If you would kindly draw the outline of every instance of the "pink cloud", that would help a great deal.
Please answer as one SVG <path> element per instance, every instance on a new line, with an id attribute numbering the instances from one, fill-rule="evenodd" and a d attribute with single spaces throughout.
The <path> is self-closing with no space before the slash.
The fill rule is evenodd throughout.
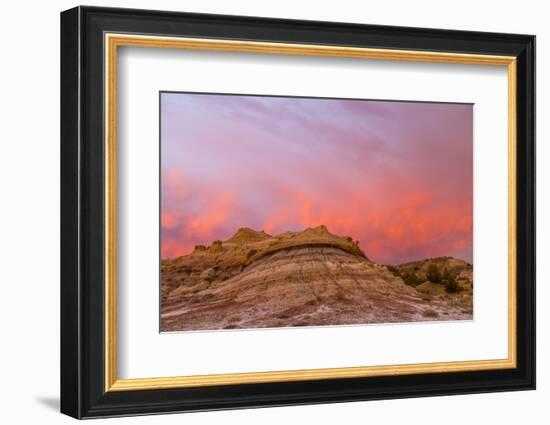
<path id="1" fill-rule="evenodd" d="M 209 244 L 216 239 L 226 239 L 240 227 L 247 226 L 274 234 L 324 224 L 334 233 L 349 235 L 358 240 L 368 256 L 379 262 L 392 263 L 451 254 L 471 261 L 472 251 L 472 109 L 469 105 L 275 98 L 178 94 L 162 94 L 162 196 L 161 207 L 162 257 L 173 257 L 189 253 L 195 244 Z"/>

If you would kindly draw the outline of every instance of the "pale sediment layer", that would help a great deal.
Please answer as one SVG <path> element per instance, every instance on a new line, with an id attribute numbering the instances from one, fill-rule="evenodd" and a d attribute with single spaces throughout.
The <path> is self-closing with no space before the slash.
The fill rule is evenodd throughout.
<path id="1" fill-rule="evenodd" d="M 466 320 L 472 318 L 471 289 L 451 296 L 443 291 L 422 291 L 406 284 L 396 271 L 391 272 L 388 267 L 371 262 L 352 239 L 331 235 L 324 226 L 302 232 L 288 233 L 275 237 L 248 229 L 242 229 L 225 242 L 219 241 L 208 247 L 198 247 L 193 254 L 171 260 L 164 260 L 162 266 L 162 288 L 161 331 L 280 327 L 407 322 L 434 320 Z M 466 262 L 443 256 L 445 264 L 458 267 Z M 414 266 L 421 277 L 425 263 L 404 265 L 404 271 Z M 426 282 L 424 288 L 434 284 Z"/>

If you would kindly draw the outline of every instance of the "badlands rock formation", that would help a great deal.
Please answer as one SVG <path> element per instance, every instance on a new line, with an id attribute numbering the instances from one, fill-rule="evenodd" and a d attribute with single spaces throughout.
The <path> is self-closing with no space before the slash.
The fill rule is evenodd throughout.
<path id="1" fill-rule="evenodd" d="M 368 259 L 352 238 L 333 235 L 323 226 L 300 232 L 288 232 L 275 236 L 245 228 L 241 229 L 232 237 L 225 241 L 216 241 L 209 246 L 197 246 L 192 254 L 162 262 L 161 307 L 161 331 L 169 331 L 353 324 L 472 319 L 471 295 L 464 301 L 465 294 L 455 295 L 423 292 L 405 283 L 397 269 L 374 263 Z"/>

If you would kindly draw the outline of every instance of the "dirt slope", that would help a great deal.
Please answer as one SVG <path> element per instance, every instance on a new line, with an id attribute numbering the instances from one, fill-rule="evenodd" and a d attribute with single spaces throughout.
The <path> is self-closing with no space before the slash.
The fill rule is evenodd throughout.
<path id="1" fill-rule="evenodd" d="M 216 241 L 208 247 L 198 246 L 192 254 L 162 262 L 162 296 L 161 327 L 162 331 L 349 324 L 438 320 L 471 319 L 471 310 L 445 296 L 425 294 L 408 285 L 385 266 L 372 263 L 351 238 L 333 235 L 323 226 L 301 232 L 289 232 L 275 236 L 244 228 L 226 241 Z"/>

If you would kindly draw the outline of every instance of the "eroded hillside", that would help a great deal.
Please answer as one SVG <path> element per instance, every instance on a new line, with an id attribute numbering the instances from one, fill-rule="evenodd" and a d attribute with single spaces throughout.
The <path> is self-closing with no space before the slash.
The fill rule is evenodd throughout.
<path id="1" fill-rule="evenodd" d="M 190 255 L 162 261 L 162 294 L 161 331 L 349 324 L 472 319 L 471 292 L 468 299 L 462 299 L 466 294 L 448 294 L 442 284 L 443 292 L 421 291 L 421 281 L 416 285 L 406 284 L 402 276 L 411 269 L 425 281 L 428 265 L 411 263 L 391 268 L 371 262 L 352 238 L 332 235 L 324 225 L 299 232 L 287 232 L 276 236 L 246 228 L 239 229 L 235 235 L 225 241 L 215 241 L 209 246 L 197 246 Z M 454 262 L 448 257 L 449 268 Z"/>

